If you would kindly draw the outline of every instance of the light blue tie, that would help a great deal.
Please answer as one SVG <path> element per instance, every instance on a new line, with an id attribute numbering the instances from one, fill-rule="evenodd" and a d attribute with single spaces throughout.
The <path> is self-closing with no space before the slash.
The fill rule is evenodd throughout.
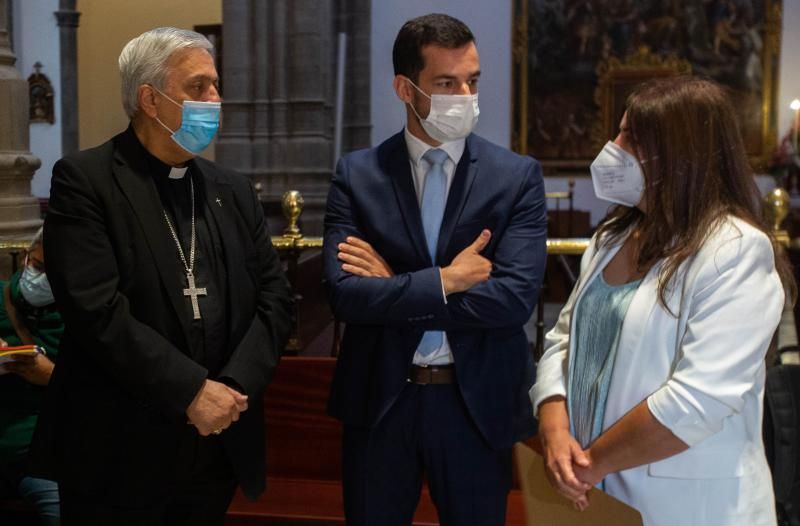
<path id="1" fill-rule="evenodd" d="M 445 151 L 438 149 L 430 149 L 422 157 L 431 165 L 426 175 L 423 189 L 421 209 L 421 215 L 427 246 L 432 262 L 436 264 L 436 252 L 439 235 L 446 202 L 446 175 L 442 166 L 449 155 Z M 426 331 L 417 349 L 422 356 L 427 356 L 442 346 L 444 334 L 442 331 Z"/>

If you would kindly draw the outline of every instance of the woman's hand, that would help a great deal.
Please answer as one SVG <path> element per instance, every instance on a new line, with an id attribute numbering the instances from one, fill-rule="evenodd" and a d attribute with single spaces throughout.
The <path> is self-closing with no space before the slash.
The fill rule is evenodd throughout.
<path id="1" fill-rule="evenodd" d="M 46 356 L 40 353 L 32 355 L 15 355 L 11 361 L 6 363 L 5 367 L 7 371 L 16 374 L 24 379 L 28 382 L 40 386 L 46 386 L 49 382 L 54 366 L 53 362 Z"/>
<path id="2" fill-rule="evenodd" d="M 576 469 L 590 467 L 590 461 L 580 445 L 570 433 L 565 398 L 558 396 L 544 400 L 539 407 L 539 435 L 543 450 L 546 474 L 551 484 L 556 490 L 574 503 L 578 507 L 583 503 L 588 506 L 586 492 L 593 486 L 579 478 L 576 474 Z"/>
<path id="3" fill-rule="evenodd" d="M 576 478 L 592 486 L 599 484 L 605 477 L 608 473 L 604 472 L 600 462 L 599 463 L 591 448 L 589 448 L 583 451 L 583 455 L 588 461 L 587 466 L 579 465 L 575 465 L 574 470 Z"/>

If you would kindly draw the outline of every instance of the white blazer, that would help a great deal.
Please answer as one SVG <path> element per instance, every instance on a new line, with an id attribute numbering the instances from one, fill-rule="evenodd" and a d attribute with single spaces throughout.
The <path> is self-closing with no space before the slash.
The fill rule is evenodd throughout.
<path id="1" fill-rule="evenodd" d="M 654 417 L 689 446 L 688 450 L 658 462 L 611 474 L 605 480 L 606 491 L 641 511 L 646 526 L 743 526 L 776 525 L 772 478 L 764 455 L 762 439 L 763 398 L 765 377 L 764 357 L 784 306 L 784 292 L 775 268 L 772 246 L 766 235 L 743 221 L 731 216 L 712 234 L 698 253 L 682 265 L 667 302 L 675 317 L 658 302 L 658 264 L 643 279 L 632 300 L 623 323 L 602 428 L 607 429 L 645 398 Z M 621 245 L 599 248 L 594 238 L 583 258 L 579 279 L 555 326 L 547 335 L 546 351 L 538 365 L 537 380 L 530 393 L 535 413 L 543 400 L 554 395 L 566 395 L 567 353 L 573 352 L 571 311 L 589 284 L 618 251 Z"/>

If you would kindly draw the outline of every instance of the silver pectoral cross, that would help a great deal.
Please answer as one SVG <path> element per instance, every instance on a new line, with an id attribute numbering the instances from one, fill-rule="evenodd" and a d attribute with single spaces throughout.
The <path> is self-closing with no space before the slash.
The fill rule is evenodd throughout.
<path id="1" fill-rule="evenodd" d="M 192 271 L 190 270 L 186 272 L 188 284 L 188 288 L 183 289 L 184 296 L 189 296 L 191 300 L 193 312 L 193 319 L 201 319 L 201 316 L 199 308 L 198 296 L 206 296 L 207 292 L 206 288 L 196 288 L 195 279 Z"/>

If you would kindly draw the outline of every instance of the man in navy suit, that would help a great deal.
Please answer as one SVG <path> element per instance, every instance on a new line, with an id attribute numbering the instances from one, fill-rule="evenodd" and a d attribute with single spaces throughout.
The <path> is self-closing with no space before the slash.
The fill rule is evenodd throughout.
<path id="1" fill-rule="evenodd" d="M 347 525 L 410 525 L 425 477 L 443 525 L 504 525 L 507 495 L 511 484 L 511 445 L 534 432 L 535 425 L 526 393 L 533 381 L 533 365 L 523 327 L 533 311 L 544 270 L 546 214 L 541 168 L 535 160 L 512 153 L 471 133 L 478 116 L 479 58 L 472 33 L 466 25 L 450 16 L 434 14 L 412 19 L 401 28 L 394 45 L 394 89 L 407 108 L 406 129 L 374 148 L 353 153 L 340 160 L 329 194 L 325 224 L 325 271 L 335 315 L 346 324 L 329 405 L 330 413 L 343 421 L 344 500 Z"/>

